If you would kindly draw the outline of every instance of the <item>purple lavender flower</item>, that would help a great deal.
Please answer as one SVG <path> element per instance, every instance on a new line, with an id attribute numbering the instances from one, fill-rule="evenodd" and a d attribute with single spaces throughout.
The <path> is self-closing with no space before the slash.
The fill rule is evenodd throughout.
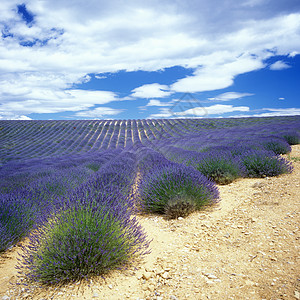
<path id="1" fill-rule="evenodd" d="M 46 223 L 30 236 L 30 245 L 24 248 L 23 260 L 19 267 L 20 273 L 24 275 L 31 281 L 46 285 L 80 280 L 89 278 L 95 275 L 102 275 L 112 269 L 122 267 L 131 259 L 146 254 L 149 243 L 143 230 L 126 206 L 122 204 L 127 201 L 119 191 L 113 188 L 109 191 L 99 192 L 96 198 L 92 198 L 83 190 L 78 190 L 66 198 L 63 207 Z"/>
<path id="2" fill-rule="evenodd" d="M 202 153 L 192 161 L 188 164 L 195 168 L 203 174 L 213 180 L 219 184 L 228 184 L 232 182 L 236 179 L 244 176 L 246 172 L 245 168 L 240 159 L 240 158 L 231 154 L 231 151 L 215 151 L 212 149 L 211 151 Z"/>
<path id="3" fill-rule="evenodd" d="M 285 154 L 291 152 L 291 147 L 287 141 L 285 139 L 277 137 L 267 137 L 269 138 L 265 138 L 258 141 L 258 143 L 262 145 L 265 150 L 272 151 L 276 154 Z"/>
<path id="4" fill-rule="evenodd" d="M 32 199 L 33 197 L 33 193 L 24 190 L 20 190 L 13 193 L 4 194 L 0 194 L 0 252 L 4 251 L 15 244 L 22 240 L 37 224 L 39 222 L 38 217 L 38 208 L 36 204 Z"/>
<path id="5" fill-rule="evenodd" d="M 179 164 L 169 163 L 169 165 L 161 166 L 158 165 L 146 174 L 142 180 L 139 190 L 141 205 L 148 211 L 159 213 L 164 213 L 167 205 L 175 199 L 178 204 L 179 199 L 182 202 L 192 202 L 196 209 L 200 209 L 204 205 L 215 203 L 219 200 L 219 193 L 215 184 L 193 168 L 184 166 Z"/>
<path id="6" fill-rule="evenodd" d="M 255 177 L 276 176 L 285 173 L 291 173 L 293 169 L 291 162 L 290 162 L 279 155 L 275 155 L 273 151 L 259 150 L 247 150 L 241 157 L 242 161 L 246 168 L 248 177 Z"/>

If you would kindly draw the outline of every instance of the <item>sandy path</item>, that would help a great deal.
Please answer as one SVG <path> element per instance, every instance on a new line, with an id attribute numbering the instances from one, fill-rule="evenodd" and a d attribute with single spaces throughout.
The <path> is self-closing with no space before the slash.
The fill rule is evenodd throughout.
<path id="1" fill-rule="evenodd" d="M 0 297 L 6 295 L 13 299 L 155 299 L 292 299 L 300 299 L 299 225 L 300 217 L 299 205 L 300 185 L 300 145 L 294 146 L 291 157 L 298 157 L 298 161 L 293 161 L 295 169 L 292 174 L 262 179 L 242 179 L 226 186 L 219 186 L 222 201 L 214 207 L 195 213 L 184 219 L 168 221 L 161 217 L 151 216 L 139 218 L 149 237 L 154 239 L 151 244 L 152 253 L 146 256 L 143 263 L 138 265 L 137 269 L 130 268 L 126 271 L 115 271 L 104 279 L 94 279 L 89 286 L 81 284 L 65 287 L 59 290 L 37 291 L 33 286 L 23 292 L 14 285 L 16 281 L 14 266 L 16 262 L 16 247 L 7 253 L 0 261 Z M 13 284 L 9 287 L 10 280 Z"/>

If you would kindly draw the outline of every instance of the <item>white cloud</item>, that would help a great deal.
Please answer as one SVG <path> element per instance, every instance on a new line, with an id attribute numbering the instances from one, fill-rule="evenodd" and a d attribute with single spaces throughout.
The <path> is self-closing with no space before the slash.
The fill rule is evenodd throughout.
<path id="1" fill-rule="evenodd" d="M 78 111 L 90 108 L 97 104 L 100 105 L 109 103 L 118 100 L 117 96 L 113 92 L 107 91 L 95 91 L 74 89 L 64 90 L 52 87 L 50 82 L 49 87 L 45 87 L 46 83 L 40 81 L 40 85 L 33 89 L 30 77 L 27 80 L 27 87 L 24 86 L 24 82 L 4 82 L 3 86 L 0 83 L 0 114 L 9 116 L 11 114 L 21 115 L 35 113 L 57 113 L 67 111 Z M 12 92 L 8 92 L 12 89 Z"/>
<path id="2" fill-rule="evenodd" d="M 125 110 L 119 109 L 115 109 L 107 107 L 98 107 L 92 110 L 81 111 L 76 113 L 75 116 L 83 118 L 101 118 L 105 116 L 110 115 L 108 116 L 116 115 L 124 111 Z"/>
<path id="3" fill-rule="evenodd" d="M 5 113 L 0 112 L 0 120 L 33 120 L 27 116 L 23 115 L 17 115 L 13 113 L 9 113 L 5 112 Z"/>
<path id="4" fill-rule="evenodd" d="M 294 57 L 300 53 L 296 51 L 292 51 L 291 54 L 290 52 L 288 56 L 293 58 Z"/>
<path id="5" fill-rule="evenodd" d="M 251 96 L 255 94 L 247 93 L 229 92 L 227 92 L 222 94 L 215 96 L 217 97 L 209 98 L 207 99 L 211 100 L 224 101 L 228 101 L 236 99 L 239 99 L 247 96 Z"/>
<path id="6" fill-rule="evenodd" d="M 280 61 L 277 61 L 274 63 L 270 65 L 270 69 L 273 70 L 281 70 L 286 69 L 291 67 L 291 66 L 282 61 L 278 60 Z"/>
<path id="7" fill-rule="evenodd" d="M 98 79 L 103 79 L 107 78 L 107 76 L 99 75 L 95 75 L 95 78 Z"/>
<path id="8" fill-rule="evenodd" d="M 156 114 L 151 114 L 148 118 L 152 119 L 161 118 L 168 118 L 173 116 L 173 117 L 175 116 L 174 113 L 171 112 L 170 109 L 166 108 L 160 108 L 160 112 Z"/>
<path id="9" fill-rule="evenodd" d="M 155 0 L 122 2 L 114 1 L 52 0 L 29 0 L 23 1 L 34 16 L 34 21 L 31 27 L 27 27 L 15 8 L 21 3 L 16 0 L 3 0 L 1 4 L 0 19 L 0 29 L 2 33 L 0 40 L 0 89 L 5 88 L 1 95 L 2 105 L 0 111 L 8 113 L 13 112 L 13 107 L 8 107 L 8 101 L 17 102 L 19 110 L 14 113 L 21 115 L 37 110 L 29 100 L 39 101 L 40 111 L 47 112 L 55 111 L 55 105 L 70 111 L 91 107 L 95 101 L 93 97 L 82 104 L 75 100 L 73 108 L 69 98 L 81 99 L 79 94 L 68 95 L 68 89 L 75 89 L 74 85 L 89 80 L 88 74 L 96 74 L 101 77 L 103 72 L 130 71 L 142 70 L 155 71 L 178 65 L 195 69 L 193 76 L 182 78 L 169 87 L 157 84 L 145 85 L 134 89 L 132 96 L 136 97 L 157 98 L 170 96 L 172 92 L 199 92 L 224 88 L 232 85 L 236 76 L 243 73 L 264 68 L 263 59 L 276 55 L 288 55 L 292 57 L 300 51 L 300 10 L 293 0 L 286 0 L 273 6 L 273 1 L 253 0 L 238 2 L 234 0 L 188 1 Z M 24 46 L 27 42 L 33 47 Z M 49 104 L 53 98 L 53 105 Z"/>
<path id="10" fill-rule="evenodd" d="M 195 71 L 193 76 L 189 76 L 185 78 L 179 80 L 171 86 L 171 90 L 178 92 L 187 92 L 191 93 L 196 92 L 208 91 L 226 88 L 232 85 L 235 77 L 240 74 L 260 69 L 264 67 L 264 65 L 261 60 L 247 54 L 240 57 L 235 57 L 225 62 L 215 62 L 213 61 L 199 68 Z"/>
<path id="11" fill-rule="evenodd" d="M 151 99 L 147 104 L 146 106 L 157 106 L 161 107 L 165 106 L 169 106 L 172 104 L 168 102 L 166 102 L 168 103 L 164 102 L 159 101 L 161 100 Z"/>
<path id="12" fill-rule="evenodd" d="M 231 105 L 224 105 L 216 104 L 218 105 L 214 105 L 206 107 L 198 107 L 192 108 L 182 112 L 175 113 L 176 115 L 181 116 L 193 115 L 194 116 L 204 116 L 209 115 L 222 114 L 237 111 L 249 111 L 249 107 L 245 106 L 241 106 L 235 107 Z"/>
<path id="13" fill-rule="evenodd" d="M 264 108 L 261 110 L 266 110 L 271 112 L 269 113 L 264 113 L 259 115 L 262 116 L 267 116 L 265 117 L 272 116 L 283 116 L 296 115 L 300 115 L 300 108 L 278 108 L 280 109 L 274 108 Z"/>
<path id="14" fill-rule="evenodd" d="M 171 94 L 172 93 L 167 90 L 169 89 L 167 85 L 161 85 L 157 83 L 152 83 L 154 84 L 146 84 L 142 86 L 138 87 L 131 91 L 134 92 L 130 95 L 133 97 L 140 98 L 162 98 L 171 95 Z"/>
<path id="15" fill-rule="evenodd" d="M 285 100 L 285 98 L 283 97 L 281 97 L 277 99 L 281 100 Z"/>
<path id="16" fill-rule="evenodd" d="M 270 108 L 264 108 L 260 110 L 263 111 L 270 111 L 268 112 L 264 112 L 257 114 L 250 114 L 244 115 L 244 114 L 229 116 L 233 118 L 252 117 L 264 117 L 283 116 L 289 116 L 300 115 L 300 108 L 284 108 L 280 109 Z"/>

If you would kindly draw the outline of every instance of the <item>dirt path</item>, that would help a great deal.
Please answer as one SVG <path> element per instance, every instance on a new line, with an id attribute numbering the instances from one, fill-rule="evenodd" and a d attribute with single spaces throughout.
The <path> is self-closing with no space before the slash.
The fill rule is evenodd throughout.
<path id="1" fill-rule="evenodd" d="M 242 179 L 226 186 L 219 186 L 222 201 L 215 207 L 195 213 L 184 219 L 168 221 L 161 217 L 149 216 L 140 218 L 141 223 L 152 240 L 151 246 L 152 251 L 136 269 L 130 268 L 126 271 L 115 271 L 105 279 L 95 279 L 88 285 L 73 285 L 57 290 L 40 291 L 32 287 L 22 291 L 14 284 L 16 280 L 14 267 L 16 260 L 17 246 L 0 259 L 0 296 L 4 299 L 144 299 L 261 299 L 300 299 L 300 240 L 299 236 L 300 212 L 299 208 L 300 182 L 300 145 L 294 146 L 290 157 L 299 157 L 292 162 L 296 170 L 291 174 L 262 179 Z"/>

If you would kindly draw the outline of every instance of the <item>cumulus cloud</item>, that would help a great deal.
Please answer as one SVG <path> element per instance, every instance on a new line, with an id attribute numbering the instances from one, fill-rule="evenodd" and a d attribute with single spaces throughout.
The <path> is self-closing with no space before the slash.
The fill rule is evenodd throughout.
<path id="1" fill-rule="evenodd" d="M 195 71 L 193 76 L 189 76 L 185 78 L 179 80 L 171 86 L 171 90 L 178 92 L 187 92 L 191 93 L 196 92 L 208 91 L 226 88 L 232 85 L 234 80 L 235 76 L 248 72 L 260 69 L 264 67 L 262 60 L 247 54 L 237 58 L 233 58 L 228 61 L 224 62 L 217 62 L 213 61 L 205 65 L 200 67 Z"/>
<path id="2" fill-rule="evenodd" d="M 0 97 L 1 101 L 0 106 L 0 114 L 9 116 L 11 114 L 15 114 L 20 116 L 24 114 L 39 113 L 57 113 L 67 111 L 78 111 L 87 109 L 93 107 L 94 105 L 105 104 L 118 100 L 118 99 L 115 93 L 108 91 L 97 91 L 74 89 L 68 89 L 64 90 L 54 87 L 43 87 L 43 84 L 33 89 L 28 81 L 28 84 L 26 88 L 22 83 L 12 82 L 2 85 L 0 83 Z"/>
<path id="3" fill-rule="evenodd" d="M 283 116 L 289 116 L 300 115 L 300 108 L 283 108 L 279 109 L 275 108 L 264 108 L 260 110 L 263 111 L 267 111 L 269 112 L 255 113 L 250 113 L 246 115 L 244 114 L 234 115 L 229 117 L 235 118 L 250 117 L 264 117 Z"/>
<path id="4" fill-rule="evenodd" d="M 0 120 L 33 120 L 27 116 L 23 115 L 17 115 L 13 113 L 3 112 L 5 113 L 0 112 Z"/>
<path id="5" fill-rule="evenodd" d="M 75 116 L 83 118 L 103 118 L 101 117 L 116 115 L 124 111 L 125 110 L 119 109 L 115 109 L 107 107 L 98 107 L 96 108 L 91 110 L 81 111 L 76 113 Z"/>
<path id="6" fill-rule="evenodd" d="M 224 101 L 228 101 L 236 99 L 239 99 L 247 96 L 251 96 L 255 94 L 247 93 L 229 92 L 227 92 L 222 94 L 215 96 L 217 97 L 209 98 L 207 99 L 211 100 Z"/>
<path id="7" fill-rule="evenodd" d="M 277 61 L 274 63 L 270 65 L 270 69 L 273 70 L 281 70 L 286 69 L 291 67 L 291 66 L 282 61 L 278 60 L 280 61 Z"/>
<path id="8" fill-rule="evenodd" d="M 245 106 L 241 106 L 235 107 L 231 105 L 224 105 L 216 104 L 218 105 L 214 105 L 206 107 L 198 107 L 192 108 L 182 112 L 175 113 L 176 115 L 183 116 L 191 115 L 194 116 L 204 116 L 209 115 L 222 114 L 237 111 L 250 111 L 249 107 Z"/>
<path id="9" fill-rule="evenodd" d="M 89 80 L 88 74 L 96 74 L 100 78 L 102 73 L 110 72 L 143 70 L 148 71 L 155 71 L 174 66 L 181 66 L 195 69 L 193 75 L 178 80 L 169 86 L 156 83 L 136 87 L 131 96 L 137 98 L 158 98 L 170 96 L 174 92 L 199 92 L 225 88 L 231 86 L 237 75 L 264 68 L 264 59 L 276 55 L 294 55 L 300 52 L 300 2 L 294 0 L 278 1 L 249 0 L 238 2 L 234 0 L 224 1 L 217 0 L 183 1 L 158 0 L 125 2 L 115 1 L 51 0 L 23 0 L 24 6 L 33 17 L 32 23 L 27 23 L 18 11 L 17 6 L 21 3 L 16 0 L 3 0 L 1 4 L 0 19 L 0 29 L 2 33 L 0 41 L 0 86 L 5 88 L 4 103 L 0 111 L 10 113 L 13 109 L 6 101 L 12 101 L 20 116 L 37 110 L 30 100 L 39 101 L 38 105 L 44 107 L 43 112 L 51 112 L 56 110 L 51 106 L 49 95 L 53 97 L 53 107 L 60 99 L 60 107 L 69 111 L 77 111 L 91 106 L 96 101 L 91 99 L 81 104 L 75 99 L 73 109 L 69 98 L 81 99 L 78 91 L 70 95 L 68 90 L 74 89 L 74 85 Z"/>
<path id="10" fill-rule="evenodd" d="M 155 114 L 151 114 L 148 118 L 151 119 L 168 118 L 173 116 L 174 117 L 175 115 L 170 109 L 166 108 L 160 108 L 160 112 Z"/>
<path id="11" fill-rule="evenodd" d="M 261 110 L 266 110 L 271 112 L 267 113 L 260 114 L 260 116 L 267 116 L 265 117 L 272 116 L 283 116 L 296 115 L 300 115 L 300 108 L 278 108 L 280 109 L 274 108 L 264 108 Z"/>
<path id="12" fill-rule="evenodd" d="M 169 89 L 167 85 L 161 85 L 157 83 L 152 83 L 154 84 L 146 84 L 142 86 L 138 87 L 133 90 L 131 95 L 132 97 L 141 98 L 162 98 L 171 95 L 171 92 L 167 90 Z"/>
<path id="13" fill-rule="evenodd" d="M 169 106 L 172 104 L 168 102 L 161 102 L 160 100 L 152 99 L 147 103 L 146 107 L 147 106 L 158 106 L 160 107 L 165 106 Z"/>
<path id="14" fill-rule="evenodd" d="M 288 56 L 293 58 L 294 57 L 300 53 L 296 51 L 292 51 L 291 54 L 290 52 Z"/>

